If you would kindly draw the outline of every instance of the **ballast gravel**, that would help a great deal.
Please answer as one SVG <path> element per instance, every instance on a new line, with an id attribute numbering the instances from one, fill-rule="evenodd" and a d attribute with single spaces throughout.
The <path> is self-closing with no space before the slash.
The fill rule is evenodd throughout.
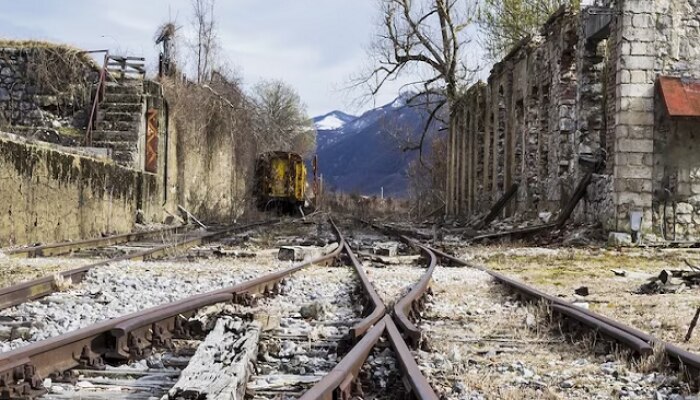
<path id="1" fill-rule="evenodd" d="M 181 299 L 190 296 L 234 285 L 253 278 L 263 273 L 289 266 L 276 260 L 276 250 L 258 251 L 256 258 L 243 260 L 234 259 L 202 260 L 195 262 L 136 262 L 126 261 L 90 270 L 83 281 L 77 285 L 38 300 L 19 305 L 0 312 L 0 326 L 13 326 L 11 335 L 0 342 L 0 351 L 5 352 L 41 340 L 76 330 L 103 320 L 117 317 Z"/>

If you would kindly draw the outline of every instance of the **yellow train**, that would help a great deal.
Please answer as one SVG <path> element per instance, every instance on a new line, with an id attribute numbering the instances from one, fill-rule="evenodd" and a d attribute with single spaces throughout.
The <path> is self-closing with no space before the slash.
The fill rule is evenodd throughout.
<path id="1" fill-rule="evenodd" d="M 258 209 L 267 210 L 275 209 L 279 211 L 292 212 L 304 206 L 306 196 L 307 178 L 307 169 L 301 156 L 292 152 L 275 151 L 261 154 L 256 161 L 256 194 Z"/>

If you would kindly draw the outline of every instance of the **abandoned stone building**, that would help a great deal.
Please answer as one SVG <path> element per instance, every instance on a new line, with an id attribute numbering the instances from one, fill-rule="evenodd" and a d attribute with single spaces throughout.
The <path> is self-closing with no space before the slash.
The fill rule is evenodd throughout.
<path id="1" fill-rule="evenodd" d="M 144 78 L 143 59 L 107 55 L 103 67 L 94 61 L 97 57 L 81 50 L 44 42 L 0 42 L 0 178 L 2 182 L 0 193 L 0 246 L 22 243 L 62 241 L 132 231 L 136 222 L 161 223 L 178 214 L 179 205 L 204 219 L 223 221 L 232 220 L 239 215 L 246 197 L 248 168 L 252 168 L 251 154 L 240 145 L 234 146 L 236 126 L 226 125 L 220 121 L 241 121 L 228 115 L 234 107 L 229 99 L 223 100 L 211 89 L 171 80 L 154 81 Z M 193 111 L 192 103 L 212 109 L 217 115 Z"/>
<path id="2" fill-rule="evenodd" d="M 523 41 L 493 68 L 486 83 L 480 82 L 470 88 L 457 105 L 460 129 L 449 138 L 447 205 L 448 216 L 465 217 L 487 210 L 512 184 L 518 184 L 517 195 L 504 212 L 514 218 L 535 221 L 541 212 L 557 213 L 568 201 L 580 181 L 590 178 L 586 194 L 575 210 L 574 219 L 579 222 L 598 223 L 607 231 L 630 232 L 641 215 L 641 230 L 647 240 L 691 240 L 700 238 L 700 82 L 700 30 L 700 4 L 691 0 L 618 0 L 575 10 L 562 9 L 550 17 L 540 34 Z"/>

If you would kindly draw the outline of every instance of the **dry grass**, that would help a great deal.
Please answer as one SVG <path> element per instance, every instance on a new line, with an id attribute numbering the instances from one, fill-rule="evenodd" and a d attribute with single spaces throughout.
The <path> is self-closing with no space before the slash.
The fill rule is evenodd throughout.
<path id="1" fill-rule="evenodd" d="M 521 304 L 516 295 L 495 282 L 484 273 L 466 268 L 437 269 L 434 278 L 434 298 L 423 314 L 422 328 L 428 340 L 430 352 L 419 352 L 419 363 L 432 366 L 425 372 L 434 387 L 448 399 L 464 398 L 451 390 L 459 381 L 468 393 L 480 393 L 490 399 L 581 399 L 614 397 L 624 384 L 600 370 L 603 362 L 612 361 L 622 376 L 643 372 L 640 366 L 628 363 L 631 359 L 628 352 L 583 330 L 572 330 L 557 318 L 553 318 L 545 304 Z M 564 380 L 571 382 L 572 388 L 561 387 Z M 530 371 L 526 377 L 518 365 Z M 647 360 L 650 372 L 655 364 Z M 655 389 L 650 385 L 645 393 Z"/>
<path id="2" fill-rule="evenodd" d="M 67 291 L 71 289 L 73 287 L 73 283 L 71 279 L 67 279 L 63 277 L 63 275 L 57 273 L 53 275 L 54 282 L 54 286 L 56 290 L 56 291 L 61 292 Z"/>
<path id="3" fill-rule="evenodd" d="M 4 39 L 0 39 L 0 48 L 27 49 L 37 49 L 54 50 L 77 56 L 84 62 L 91 65 L 96 69 L 100 68 L 93 58 L 84 50 L 68 44 L 52 42 L 40 40 L 26 40 Z"/>
<path id="4" fill-rule="evenodd" d="M 696 335 L 689 343 L 684 343 L 684 337 L 696 309 L 700 303 L 697 299 L 700 289 L 688 289 L 680 293 L 659 295 L 638 295 L 633 292 L 650 277 L 658 275 L 662 269 L 687 269 L 684 259 L 689 259 L 696 264 L 699 256 L 696 250 L 641 250 L 637 249 L 622 251 L 598 249 L 525 249 L 477 247 L 469 249 L 469 253 L 477 262 L 515 277 L 548 293 L 570 300 L 575 300 L 574 290 L 582 286 L 587 286 L 591 294 L 582 300 L 588 303 L 591 310 L 621 321 L 665 340 L 676 343 L 692 351 L 700 351 L 700 335 Z M 627 275 L 623 277 L 614 276 L 612 269 L 625 271 Z"/>

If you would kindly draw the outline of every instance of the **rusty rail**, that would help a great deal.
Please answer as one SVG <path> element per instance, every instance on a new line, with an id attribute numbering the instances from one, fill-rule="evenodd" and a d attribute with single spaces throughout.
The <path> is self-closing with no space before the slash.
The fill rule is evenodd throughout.
<path id="1" fill-rule="evenodd" d="M 427 272 L 423 275 L 418 283 L 412 287 L 408 294 L 395 303 L 394 308 L 394 315 L 397 323 L 402 330 L 408 337 L 410 344 L 414 347 L 418 346 L 421 336 L 420 329 L 413 324 L 409 318 L 413 316 L 423 305 L 424 294 L 428 291 L 433 272 L 436 267 L 437 259 L 435 255 L 431 250 L 424 246 L 417 244 L 416 245 L 427 257 L 429 261 Z M 409 238 L 402 236 L 402 240 L 411 242 Z"/>
<path id="2" fill-rule="evenodd" d="M 198 245 L 207 241 L 214 240 L 219 237 L 233 232 L 275 223 L 276 221 L 258 222 L 241 226 L 234 226 L 196 236 L 185 241 L 162 245 L 149 249 L 117 257 L 112 259 L 91 264 L 60 273 L 57 275 L 76 284 L 82 281 L 89 270 L 93 268 L 104 266 L 117 262 L 131 260 L 143 260 L 159 258 L 176 248 L 186 248 Z M 0 289 L 0 310 L 49 295 L 57 290 L 56 275 L 51 275 L 18 284 Z"/>
<path id="3" fill-rule="evenodd" d="M 365 309 L 373 310 L 364 318 L 350 329 L 350 334 L 353 340 L 357 340 L 361 337 L 386 314 L 386 308 L 381 298 L 377 293 L 370 281 L 361 263 L 357 258 L 347 242 L 343 240 L 344 246 L 343 250 L 348 256 L 354 269 L 359 277 L 362 288 L 367 300 Z M 337 236 L 343 238 L 342 234 L 332 219 L 330 222 Z"/>
<path id="4" fill-rule="evenodd" d="M 528 286 L 482 267 L 475 266 L 465 261 L 436 249 L 432 249 L 439 257 L 447 259 L 454 263 L 482 270 L 490 274 L 498 280 L 520 292 L 524 293 L 530 297 L 543 300 L 551 304 L 554 310 L 591 327 L 595 330 L 622 343 L 628 344 L 632 349 L 642 354 L 647 354 L 651 352 L 654 346 L 660 345 L 664 350 L 667 356 L 677 364 L 694 370 L 696 374 L 700 372 L 700 355 L 687 351 L 639 330 L 586 309 L 580 308 L 554 296 L 548 295 Z"/>
<path id="5" fill-rule="evenodd" d="M 70 242 L 65 242 L 13 249 L 3 252 L 8 256 L 20 258 L 29 258 L 58 256 L 90 248 L 104 247 L 136 241 L 165 234 L 178 234 L 192 229 L 192 225 L 179 225 L 181 226 L 169 227 L 155 230 L 140 232 L 135 232 Z"/>
<path id="6" fill-rule="evenodd" d="M 48 377 L 62 377 L 71 369 L 76 367 L 89 368 L 104 368 L 105 361 L 121 361 L 146 355 L 152 347 L 167 346 L 172 338 L 181 335 L 186 336 L 190 328 L 187 324 L 187 319 L 199 309 L 209 305 L 233 301 L 255 294 L 263 293 L 277 286 L 281 280 L 294 272 L 311 265 L 327 262 L 337 257 L 344 246 L 343 238 L 339 238 L 339 247 L 327 254 L 280 271 L 273 273 L 227 288 L 195 296 L 172 303 L 158 306 L 139 312 L 99 323 L 79 330 L 42 341 L 8 352 L 0 354 L 0 393 L 3 399 L 30 399 L 44 394 L 43 380 Z"/>
<path id="7" fill-rule="evenodd" d="M 414 398 L 425 400 L 438 400 L 437 396 L 426 379 L 421 373 L 408 347 L 391 317 L 386 314 L 386 308 L 367 276 L 360 262 L 355 256 L 346 242 L 344 248 L 360 278 L 364 293 L 373 307 L 373 311 L 351 329 L 351 335 L 354 340 L 361 338 L 348 354 L 319 382 L 303 395 L 299 400 L 328 400 L 339 399 L 348 400 L 352 398 L 352 384 L 358 377 L 363 364 L 381 336 L 385 333 L 396 355 L 398 364 L 407 384 L 407 388 Z M 412 307 L 427 289 L 431 276 L 436 264 L 436 257 L 426 248 L 421 250 L 425 252 L 430 256 L 430 264 L 426 273 L 413 288 L 408 295 L 397 302 Z M 416 327 L 409 321 L 402 305 L 399 309 L 403 314 L 402 325 Z M 404 330 L 405 334 L 412 339 L 413 335 L 409 330 Z M 337 227 L 333 224 L 338 235 L 343 237 Z M 394 318 L 399 319 L 399 313 L 395 312 Z M 420 338 L 420 332 L 416 335 Z"/>

